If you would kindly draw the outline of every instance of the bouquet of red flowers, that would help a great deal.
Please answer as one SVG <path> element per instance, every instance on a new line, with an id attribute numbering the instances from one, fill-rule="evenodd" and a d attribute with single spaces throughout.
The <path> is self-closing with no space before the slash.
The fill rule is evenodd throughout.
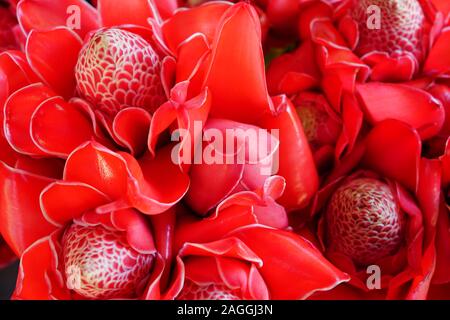
<path id="1" fill-rule="evenodd" d="M 174 300 L 409 299 L 450 299 L 450 2 L 438 0 L 255 0 L 251 1 L 103 0 L 13 0 L 0 2 L 0 268 L 18 259 L 19 269 L 12 299 L 157 299 Z"/>

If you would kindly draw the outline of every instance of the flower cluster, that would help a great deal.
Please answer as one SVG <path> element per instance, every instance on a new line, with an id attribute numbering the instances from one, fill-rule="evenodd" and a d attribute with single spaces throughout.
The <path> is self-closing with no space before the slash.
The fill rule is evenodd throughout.
<path id="1" fill-rule="evenodd" d="M 171 299 L 190 300 L 345 299 L 450 299 L 450 6 L 439 0 L 255 0 L 251 1 L 105 0 L 9 0 L 0 3 L 0 267 L 21 259 L 13 299 Z"/>

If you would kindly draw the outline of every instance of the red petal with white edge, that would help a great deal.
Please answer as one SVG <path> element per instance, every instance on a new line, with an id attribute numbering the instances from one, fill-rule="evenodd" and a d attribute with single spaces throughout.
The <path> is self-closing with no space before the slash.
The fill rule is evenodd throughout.
<path id="1" fill-rule="evenodd" d="M 17 16 L 20 24 L 24 32 L 28 34 L 32 30 L 45 31 L 60 26 L 65 26 L 73 24 L 74 29 L 82 38 L 90 31 L 99 28 L 99 24 L 97 14 L 97 10 L 90 5 L 86 1 L 80 0 L 22 0 L 17 7 Z M 79 21 L 79 27 L 75 24 Z"/>
<path id="2" fill-rule="evenodd" d="M 194 216 L 190 213 L 184 211 L 182 207 L 176 207 L 179 211 L 177 223 L 175 231 L 175 243 L 174 248 L 176 253 L 185 243 L 202 243 L 214 241 L 223 238 L 225 235 L 238 228 L 246 225 L 250 225 L 258 223 L 256 216 L 253 214 L 252 203 L 246 199 L 242 199 L 242 193 L 229 198 L 224 201 L 216 208 L 216 212 L 211 216 L 207 218 L 199 218 Z"/>
<path id="3" fill-rule="evenodd" d="M 301 208 L 307 205 L 309 201 L 318 189 L 318 175 L 310 148 L 296 111 L 289 99 L 284 96 L 274 97 L 274 104 L 276 108 L 272 115 L 265 115 L 260 124 L 262 128 L 279 130 L 280 149 L 279 154 L 279 170 L 275 173 L 286 178 L 286 188 L 283 196 L 279 199 L 279 203 L 284 206 L 289 211 Z"/>
<path id="4" fill-rule="evenodd" d="M 251 5 L 241 2 L 231 7 L 224 15 L 214 42 L 211 62 L 204 85 L 209 88 L 214 99 L 210 113 L 211 117 L 227 119 L 246 123 L 255 124 L 259 116 L 270 111 L 270 101 L 268 97 L 265 75 L 264 58 L 261 46 L 261 31 L 259 18 L 255 10 Z"/>
<path id="5" fill-rule="evenodd" d="M 357 92 L 362 102 L 363 109 L 369 121 L 374 125 L 386 119 L 394 119 L 402 121 L 408 124 L 417 130 L 423 139 L 429 138 L 435 135 L 441 130 L 445 117 L 444 109 L 441 102 L 425 91 L 404 85 L 379 83 L 366 83 L 357 85 Z"/>
<path id="6" fill-rule="evenodd" d="M 40 199 L 42 210 L 47 220 L 56 226 L 61 226 L 80 216 L 85 212 L 89 210 L 93 210 L 99 206 L 103 205 L 109 202 L 107 196 L 91 186 L 82 183 L 70 182 L 55 182 L 43 190 Z"/>
<path id="7" fill-rule="evenodd" d="M 180 44 L 195 34 L 199 33 L 205 36 L 209 44 L 213 41 L 215 33 L 221 18 L 226 11 L 231 5 L 230 3 L 222 2 L 218 2 L 214 3 L 209 3 L 187 10 L 180 10 L 163 24 L 162 29 L 165 41 L 172 53 L 176 54 L 177 51 Z"/>
<path id="8" fill-rule="evenodd" d="M 125 197 L 127 193 L 128 181 L 129 172 L 125 161 L 122 157 L 99 144 L 95 142 L 90 142 L 81 146 L 68 157 L 64 173 L 64 180 L 71 182 L 79 182 L 84 183 L 93 187 L 105 194 L 111 199 L 117 199 Z"/>
<path id="9" fill-rule="evenodd" d="M 151 1 L 145 0 L 129 0 L 125 1 L 119 0 L 99 0 L 97 7 L 98 9 L 102 27 L 109 27 L 128 24 L 138 25 L 148 27 L 148 19 L 153 16 L 150 4 Z"/>
<path id="10" fill-rule="evenodd" d="M 264 263 L 260 271 L 267 284 L 272 299 L 276 300 L 281 299 L 305 299 L 317 291 L 323 291 L 330 290 L 341 283 L 349 280 L 349 276 L 339 270 L 328 261 L 322 255 L 310 242 L 299 236 L 293 233 L 259 226 L 248 226 L 240 229 L 230 235 L 241 239 Z M 286 257 L 289 257 L 289 263 L 286 265 Z"/>
<path id="11" fill-rule="evenodd" d="M 120 111 L 116 116 L 113 122 L 113 131 L 116 139 L 130 150 L 133 155 L 139 155 L 143 153 L 147 146 L 147 142 L 151 121 L 151 117 L 149 113 L 143 109 L 139 108 L 127 108 Z"/>
<path id="12" fill-rule="evenodd" d="M 44 152 L 55 156 L 65 158 L 80 145 L 85 142 L 89 141 L 95 136 L 92 124 L 89 118 L 74 104 L 68 103 L 60 97 L 52 97 L 40 104 L 35 111 L 31 120 L 31 134 L 33 142 Z"/>
<path id="13" fill-rule="evenodd" d="M 218 256 L 243 260 L 247 262 L 253 263 L 260 267 L 263 265 L 264 261 L 248 247 L 247 247 L 245 243 L 235 237 L 228 237 L 226 238 L 204 244 L 198 243 L 188 243 L 180 250 L 179 255 L 182 257 L 199 255 L 208 257 L 214 257 Z M 201 269 L 191 270 L 197 274 L 197 279 L 201 282 L 200 278 L 207 279 L 209 275 L 206 273 L 201 271 Z"/>
<path id="14" fill-rule="evenodd" d="M 59 256 L 61 251 L 57 238 L 59 233 L 55 233 L 50 236 L 41 239 L 32 244 L 22 255 L 18 273 L 18 276 L 15 290 L 12 299 L 29 300 L 43 300 L 66 299 L 70 299 L 70 294 L 65 285 L 63 276 L 59 270 L 60 266 Z"/>
<path id="15" fill-rule="evenodd" d="M 149 222 L 145 217 L 135 210 L 122 210 L 113 212 L 111 217 L 113 225 L 119 230 L 124 230 L 127 234 L 127 239 L 129 244 L 137 251 L 141 253 L 147 254 L 151 254 L 156 252 L 155 244 Z"/>
<path id="16" fill-rule="evenodd" d="M 202 90 L 203 80 L 205 77 L 207 66 L 206 60 L 210 57 L 210 50 L 208 41 L 203 34 L 196 34 L 181 44 L 178 51 L 176 70 L 176 81 L 177 83 L 189 80 L 190 84 L 189 85 L 190 96 L 193 96 L 197 94 Z"/>
<path id="17" fill-rule="evenodd" d="M 364 56 L 363 61 L 372 67 L 372 71 L 371 78 L 373 81 L 392 82 L 407 81 L 412 79 L 418 67 L 417 59 L 412 54 L 406 54 L 400 57 L 392 58 L 386 53 L 380 53 L 376 52 Z"/>
<path id="18" fill-rule="evenodd" d="M 205 244 L 188 244 L 180 251 L 180 257 L 184 259 L 185 277 L 199 285 L 208 285 L 212 283 L 219 285 L 224 285 L 231 289 L 239 289 L 242 299 L 248 299 L 267 300 L 269 297 L 269 293 L 263 279 L 256 268 L 262 265 L 262 261 L 250 250 L 244 245 L 246 244 L 235 238 L 229 238 Z"/>
<path id="19" fill-rule="evenodd" d="M 173 15 L 173 13 L 177 10 L 179 1 L 177 0 L 154 0 L 154 1 L 159 12 L 159 13 L 163 19 L 165 19 Z"/>
<path id="20" fill-rule="evenodd" d="M 156 157 L 151 157 L 149 153 L 140 158 L 138 163 L 134 158 L 126 154 L 121 154 L 126 160 L 131 173 L 135 181 L 130 182 L 130 187 L 128 195 L 129 202 L 136 208 L 142 212 L 150 215 L 157 214 L 164 212 L 177 203 L 184 197 L 189 187 L 189 176 L 181 171 L 178 165 L 174 163 L 172 157 L 173 145 L 169 145 L 157 151 Z"/>
<path id="21" fill-rule="evenodd" d="M 61 27 L 46 31 L 40 31 L 32 30 L 29 35 L 27 40 L 27 44 L 25 49 L 29 63 L 38 76 L 56 92 L 66 98 L 70 98 L 74 94 L 76 85 L 75 78 L 75 66 L 77 62 L 79 52 L 82 46 L 82 40 L 78 35 L 68 28 Z M 63 56 L 63 61 L 60 60 Z"/>
<path id="22" fill-rule="evenodd" d="M 4 116 L 5 114 L 4 123 L 5 137 L 13 148 L 18 152 L 29 155 L 45 155 L 45 153 L 36 146 L 32 140 L 30 129 L 31 119 L 34 112 L 39 105 L 47 99 L 54 96 L 55 94 L 51 89 L 39 83 L 36 83 L 23 88 L 12 94 L 5 103 Z"/>
<path id="23" fill-rule="evenodd" d="M 37 77 L 29 66 L 24 53 L 17 51 L 6 51 L 0 54 L 0 69 L 1 79 L 0 96 L 0 103 L 4 103 L 9 95 L 21 88 L 38 81 Z"/>
<path id="24" fill-rule="evenodd" d="M 39 200 L 40 192 L 53 181 L 51 179 L 36 175 L 23 171 L 11 168 L 0 162 L 0 188 L 1 192 L 0 203 L 0 230 L 5 240 L 16 254 L 19 255 L 29 246 L 35 241 L 44 236 L 49 235 L 56 228 L 45 220 L 40 207 Z"/>
<path id="25" fill-rule="evenodd" d="M 441 34 L 437 39 L 430 52 L 424 66 L 424 72 L 430 75 L 442 75 L 450 73 L 450 55 L 448 54 L 450 51 L 450 27 L 448 27 L 443 30 Z"/>
<path id="26" fill-rule="evenodd" d="M 403 122 L 396 120 L 385 120 L 376 126 L 367 137 L 365 155 L 363 160 L 366 166 L 386 177 L 399 182 L 411 190 L 416 191 L 419 178 L 419 172 L 421 149 L 422 145 L 418 133 L 412 128 Z"/>
<path id="27" fill-rule="evenodd" d="M 201 164 L 197 164 L 192 166 L 189 174 L 191 179 L 191 184 L 188 192 L 186 196 L 186 202 L 195 212 L 201 215 L 205 215 L 220 202 L 232 193 L 242 179 L 245 167 L 245 164 L 210 164 L 205 163 Z M 208 192 L 205 192 L 205 186 L 208 186 Z"/>

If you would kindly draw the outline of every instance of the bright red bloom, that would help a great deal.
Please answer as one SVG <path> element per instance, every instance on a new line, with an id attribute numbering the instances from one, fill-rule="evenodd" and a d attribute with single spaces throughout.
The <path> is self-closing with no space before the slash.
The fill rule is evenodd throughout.
<path id="1" fill-rule="evenodd" d="M 10 214 L 2 217 L 3 225 L 2 232 L 11 246 L 21 258 L 20 273 L 15 294 L 16 299 L 121 298 L 159 298 L 162 294 L 158 286 L 164 268 L 164 264 L 170 257 L 166 255 L 172 242 L 171 233 L 174 221 L 173 216 L 170 212 L 150 217 L 141 214 L 158 212 L 170 193 L 165 192 L 160 194 L 162 201 L 153 201 L 151 182 L 143 180 L 143 174 L 136 160 L 127 154 L 116 154 L 94 142 L 80 147 L 71 154 L 65 165 L 63 181 L 56 181 L 3 166 L 2 171 L 3 188 L 13 182 L 16 187 L 10 192 L 18 192 L 24 198 L 16 197 L 17 203 L 3 201 L 1 212 Z M 148 173 L 158 167 L 152 159 L 143 166 Z M 118 259 L 125 259 L 119 262 L 123 269 L 108 269 Z M 47 282 L 44 274 L 52 274 Z M 38 266 L 35 260 L 36 255 L 40 257 Z M 167 176 L 170 181 L 176 181 L 173 177 Z M 89 172 L 82 168 L 90 166 Z"/>
<path id="2" fill-rule="evenodd" d="M 428 290 L 435 267 L 436 253 L 435 249 L 436 223 L 440 201 L 441 170 L 438 161 L 421 158 L 420 154 L 422 145 L 417 131 L 404 123 L 394 120 L 385 120 L 375 127 L 332 172 L 319 192 L 313 206 L 313 214 L 322 214 L 317 228 L 320 241 L 327 257 L 352 277 L 350 284 L 328 294 L 318 295 L 317 298 L 353 298 L 426 299 Z M 381 270 L 381 288 L 373 291 L 366 286 L 367 278 L 371 275 L 366 272 L 366 267 L 376 264 Z M 381 146 L 379 140 L 384 142 Z"/>
<path id="3" fill-rule="evenodd" d="M 256 224 L 259 218 L 257 211 L 258 200 L 251 197 L 249 192 L 235 195 L 220 204 L 214 216 L 204 219 L 195 218 L 184 212 L 175 229 L 175 248 L 181 248 L 177 260 L 179 273 L 172 286 L 179 299 L 211 299 L 224 298 L 233 300 L 242 299 L 304 299 L 317 291 L 326 291 L 347 280 L 347 275 L 339 271 L 326 261 L 317 249 L 305 239 L 287 231 L 283 231 Z M 286 264 L 283 260 L 289 255 L 290 263 Z"/>

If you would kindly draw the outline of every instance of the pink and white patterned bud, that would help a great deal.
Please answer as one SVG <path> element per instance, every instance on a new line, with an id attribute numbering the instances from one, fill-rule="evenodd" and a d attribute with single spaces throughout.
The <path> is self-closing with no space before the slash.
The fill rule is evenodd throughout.
<path id="1" fill-rule="evenodd" d="M 373 263 L 396 252 L 402 244 L 404 230 L 403 215 L 390 188 L 387 184 L 371 178 L 358 178 L 342 185 L 333 195 L 329 202 L 326 215 L 328 244 L 333 251 L 342 253 L 351 258 L 357 265 L 368 265 Z"/>
<path id="2" fill-rule="evenodd" d="M 63 259 L 68 288 L 88 299 L 99 299 L 134 298 L 138 297 L 145 285 L 153 265 L 154 255 L 142 254 L 133 249 L 128 243 L 124 232 L 109 230 L 101 226 L 89 227 L 73 223 L 66 231 L 63 237 Z"/>
<path id="3" fill-rule="evenodd" d="M 121 110 L 128 107 L 136 107 L 145 109 L 151 112 L 160 106 L 166 100 L 161 80 L 161 62 L 160 58 L 151 45 L 139 35 L 118 28 L 111 28 L 97 31 L 83 47 L 79 55 L 75 73 L 79 95 L 90 103 L 105 116 L 113 117 Z"/>

